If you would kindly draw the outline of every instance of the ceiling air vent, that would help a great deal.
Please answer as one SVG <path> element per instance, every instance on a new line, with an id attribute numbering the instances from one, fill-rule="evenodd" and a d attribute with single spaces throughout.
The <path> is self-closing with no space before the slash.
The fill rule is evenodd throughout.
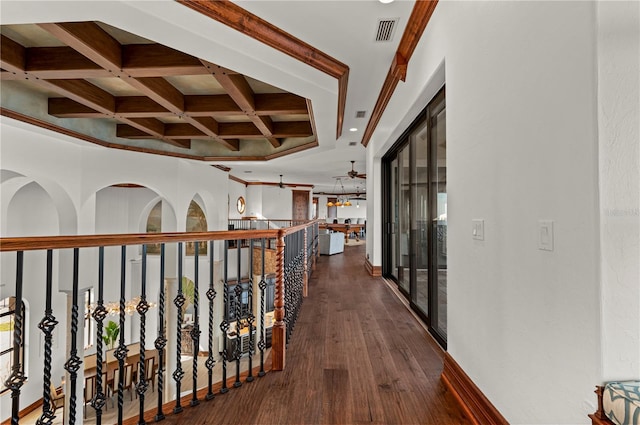
<path id="1" fill-rule="evenodd" d="M 393 19 L 382 19 L 378 21 L 378 25 L 377 30 L 375 41 L 378 42 L 387 42 L 392 40 L 398 20 L 398 18 Z"/>
<path id="2" fill-rule="evenodd" d="M 362 110 L 363 111 L 357 111 L 355 117 L 358 118 L 364 118 L 366 114 L 366 111 Z"/>
<path id="3" fill-rule="evenodd" d="M 357 144 L 357 142 L 349 142 L 348 145 L 351 146 L 356 146 Z"/>

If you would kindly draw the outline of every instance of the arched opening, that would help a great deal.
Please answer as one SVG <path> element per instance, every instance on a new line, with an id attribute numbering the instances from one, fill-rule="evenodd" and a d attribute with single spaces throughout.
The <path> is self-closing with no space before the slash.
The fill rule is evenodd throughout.
<path id="1" fill-rule="evenodd" d="M 206 232 L 208 228 L 206 216 L 203 210 L 194 198 L 190 204 L 187 212 L 186 223 L 186 232 Z M 198 242 L 198 251 L 199 255 L 207 255 L 207 245 L 206 241 Z M 195 243 L 191 242 L 186 242 L 186 255 L 195 255 Z"/>

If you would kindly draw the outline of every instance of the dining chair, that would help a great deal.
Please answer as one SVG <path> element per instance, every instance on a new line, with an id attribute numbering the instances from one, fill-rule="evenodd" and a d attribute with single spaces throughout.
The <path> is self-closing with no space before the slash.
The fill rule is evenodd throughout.
<path id="1" fill-rule="evenodd" d="M 133 398 L 132 379 L 133 369 L 133 364 L 124 364 L 124 375 L 123 390 L 127 389 L 130 394 L 130 402 Z M 114 377 L 112 389 L 114 394 L 118 393 L 119 385 L 119 373 L 120 371 L 119 368 L 114 370 Z"/>
<path id="2" fill-rule="evenodd" d="M 106 372 L 102 372 L 102 382 L 101 384 L 102 392 L 106 399 L 111 399 L 112 406 L 113 408 L 113 399 L 111 398 L 112 392 L 111 388 L 108 381 L 108 372 L 104 371 Z M 105 409 L 108 410 L 108 405 L 105 401 Z"/>
<path id="3" fill-rule="evenodd" d="M 65 415 L 64 416 L 65 398 L 64 391 L 61 391 L 58 395 L 57 389 L 52 382 L 50 385 L 50 393 L 51 407 L 54 412 L 61 408 L 63 409 L 63 414 L 62 423 L 64 423 Z"/>
<path id="4" fill-rule="evenodd" d="M 156 391 L 155 390 L 155 380 L 156 374 L 154 369 L 155 367 L 155 357 L 151 357 L 146 359 L 145 360 L 145 368 L 146 378 L 147 382 L 151 382 L 152 386 L 152 392 Z"/>
<path id="5" fill-rule="evenodd" d="M 84 382 L 84 417 L 86 420 L 87 414 L 87 404 L 90 404 L 95 395 L 96 383 L 96 375 L 85 377 Z"/>

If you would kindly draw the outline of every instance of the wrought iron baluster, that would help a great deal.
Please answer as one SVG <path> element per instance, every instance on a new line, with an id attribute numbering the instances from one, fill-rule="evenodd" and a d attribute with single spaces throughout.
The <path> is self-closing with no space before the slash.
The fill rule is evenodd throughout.
<path id="1" fill-rule="evenodd" d="M 70 373 L 69 424 L 74 425 L 76 420 L 77 384 L 77 373 L 83 361 L 78 357 L 77 352 L 78 313 L 78 295 L 79 275 L 78 271 L 79 267 L 79 249 L 74 247 L 73 256 L 73 271 L 72 294 L 71 332 L 71 342 L 70 357 L 63 367 Z"/>
<path id="2" fill-rule="evenodd" d="M 199 243 L 197 240 L 195 243 L 194 262 L 194 271 L 195 275 L 194 280 L 194 323 L 190 334 L 193 344 L 193 353 L 192 382 L 192 399 L 190 402 L 190 406 L 195 406 L 199 404 L 199 401 L 197 397 L 197 387 L 198 365 L 199 339 L 200 334 L 199 323 Z"/>
<path id="3" fill-rule="evenodd" d="M 240 371 L 242 351 L 242 343 L 240 333 L 242 320 L 242 292 L 243 292 L 241 280 L 241 246 L 242 240 L 237 240 L 237 279 L 235 289 L 235 320 L 236 324 L 235 328 L 236 336 L 236 341 L 234 353 L 234 357 L 236 362 L 236 379 L 234 383 L 234 388 L 240 387 L 242 383 L 240 380 Z"/>
<path id="4" fill-rule="evenodd" d="M 167 341 L 166 337 L 165 318 L 165 245 L 163 242 L 160 247 L 160 282 L 159 305 L 159 326 L 158 335 L 155 341 L 155 347 L 158 352 L 159 359 L 158 370 L 158 387 L 157 412 L 154 418 L 156 422 L 165 419 L 165 416 L 163 412 L 163 397 L 164 383 L 165 361 L 165 348 Z"/>
<path id="5" fill-rule="evenodd" d="M 260 295 L 260 327 L 261 331 L 260 340 L 258 344 L 258 347 L 260 351 L 260 370 L 257 376 L 261 377 L 266 374 L 264 368 L 264 352 L 266 347 L 265 334 L 265 293 L 267 285 L 265 277 L 265 238 L 261 238 L 261 279 L 259 283 Z"/>
<path id="6" fill-rule="evenodd" d="M 248 365 L 248 375 L 245 382 L 251 382 L 255 379 L 252 374 L 253 362 L 253 355 L 255 351 L 254 344 L 254 329 L 255 317 L 253 313 L 253 253 L 254 239 L 250 239 L 249 250 L 249 271 L 248 294 L 248 301 L 249 309 L 247 317 L 247 322 L 249 329 L 249 342 Z"/>
<path id="7" fill-rule="evenodd" d="M 96 393 L 91 403 L 92 407 L 96 410 L 96 421 L 97 425 L 101 425 L 102 417 L 102 410 L 106 402 L 106 396 L 108 395 L 103 393 L 102 357 L 103 343 L 102 337 L 103 333 L 103 322 L 108 313 L 104 305 L 104 247 L 99 247 L 98 258 L 99 262 L 98 267 L 98 298 L 96 307 L 92 313 L 92 316 L 95 320 L 97 325 L 96 338 Z"/>
<path id="8" fill-rule="evenodd" d="M 147 245 L 142 244 L 141 291 L 140 300 L 136 308 L 140 316 L 140 344 L 138 370 L 138 381 L 136 385 L 136 390 L 139 396 L 139 417 L 138 424 L 143 425 L 146 423 L 144 417 L 144 408 L 145 394 L 148 388 L 148 383 L 146 377 L 146 328 L 146 314 L 150 306 L 146 299 L 147 256 Z"/>
<path id="9" fill-rule="evenodd" d="M 212 390 L 213 378 L 213 369 L 215 362 L 213 355 L 214 317 L 214 300 L 216 296 L 216 292 L 214 288 L 214 241 L 209 241 L 209 288 L 206 294 L 209 301 L 208 334 L 208 358 L 205 365 L 208 370 L 208 391 L 205 397 L 206 401 L 215 398 Z"/>
<path id="10" fill-rule="evenodd" d="M 228 259 L 229 241 L 225 239 L 224 246 L 224 269 L 223 292 L 224 299 L 223 300 L 224 315 L 223 320 L 220 325 L 220 330 L 221 328 L 223 338 L 222 357 L 222 380 L 220 392 L 223 394 L 229 391 L 227 384 L 227 363 L 228 359 L 227 340 L 227 333 L 229 329 L 229 305 L 228 301 L 229 299 L 228 276 Z"/>
<path id="11" fill-rule="evenodd" d="M 119 334 L 119 344 L 117 348 L 114 352 L 114 356 L 118 361 L 119 370 L 118 391 L 118 424 L 122 423 L 123 419 L 124 389 L 124 382 L 125 376 L 124 369 L 125 359 L 127 356 L 128 349 L 125 343 L 125 313 L 126 281 L 126 247 L 124 244 L 121 248 L 121 265 L 120 288 L 119 311 L 119 329 L 121 330 Z"/>
<path id="12" fill-rule="evenodd" d="M 23 300 L 22 294 L 23 290 L 23 275 L 24 255 L 24 251 L 18 251 L 16 259 L 16 277 L 15 314 L 13 342 L 13 358 L 12 373 L 5 382 L 5 386 L 11 390 L 12 406 L 11 425 L 17 425 L 19 421 L 19 413 L 20 405 L 19 401 L 21 388 L 26 379 L 23 372 L 23 366 L 21 360 L 21 354 L 23 351 L 23 328 L 24 324 L 23 319 L 24 314 L 22 306 Z"/>
<path id="13" fill-rule="evenodd" d="M 45 344 L 44 345 L 44 368 L 43 391 L 43 404 L 42 413 L 37 421 L 37 425 L 50 425 L 55 417 L 51 399 L 51 379 L 52 357 L 52 334 L 58 322 L 53 314 L 52 307 L 52 298 L 53 254 L 52 250 L 47 250 L 46 287 L 46 296 L 45 315 L 37 327 L 44 333 Z"/>
<path id="14" fill-rule="evenodd" d="M 183 316 L 182 308 L 186 300 L 183 294 L 183 286 L 182 282 L 183 276 L 183 242 L 178 242 L 178 288 L 177 295 L 174 300 L 174 304 L 177 308 L 177 330 L 176 365 L 177 363 L 176 369 L 173 373 L 173 377 L 176 383 L 176 404 L 173 410 L 174 413 L 179 413 L 183 411 L 183 409 L 180 403 L 181 385 L 181 381 L 185 374 L 182 368 L 181 361 L 181 348 L 182 340 L 181 335 Z"/>

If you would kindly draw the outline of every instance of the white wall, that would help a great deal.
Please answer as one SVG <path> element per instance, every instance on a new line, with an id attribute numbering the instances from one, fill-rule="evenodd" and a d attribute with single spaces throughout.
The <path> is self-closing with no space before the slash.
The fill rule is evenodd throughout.
<path id="1" fill-rule="evenodd" d="M 229 180 L 229 211 L 228 215 L 229 219 L 240 219 L 245 215 L 249 216 L 248 212 L 247 197 L 247 187 L 243 184 L 237 182 L 233 180 Z M 237 199 L 242 196 L 245 200 L 245 212 L 242 214 L 238 212 L 237 207 Z"/>
<path id="2" fill-rule="evenodd" d="M 262 213 L 265 219 L 291 219 L 292 215 L 292 191 L 289 187 L 281 188 L 274 186 L 263 186 L 262 187 Z"/>
<path id="3" fill-rule="evenodd" d="M 448 158 L 449 234 L 448 351 L 511 424 L 575 424 L 588 422 L 586 415 L 595 410 L 593 386 L 601 381 L 601 366 L 598 168 L 596 5 L 590 2 L 440 2 L 409 64 L 407 81 L 399 84 L 368 148 L 373 150 L 366 168 L 374 175 L 380 158 L 439 89 L 439 72 L 443 72 L 446 82 Z M 553 220 L 555 249 L 551 252 L 538 250 L 538 220 Z M 368 187 L 370 216 L 379 217 L 381 210 L 374 200 L 379 198 L 380 185 Z M 485 220 L 485 241 L 472 240 L 471 219 Z M 379 236 L 366 247 L 376 266 L 381 264 Z M 636 334 L 640 315 L 631 300 L 627 320 Z M 632 357 L 638 358 L 637 344 L 633 343 Z"/>
<path id="4" fill-rule="evenodd" d="M 600 193 L 600 225 L 602 320 L 602 380 L 640 379 L 640 280 L 640 85 L 640 2 L 599 2 L 597 6 L 598 42 L 598 110 Z"/>

